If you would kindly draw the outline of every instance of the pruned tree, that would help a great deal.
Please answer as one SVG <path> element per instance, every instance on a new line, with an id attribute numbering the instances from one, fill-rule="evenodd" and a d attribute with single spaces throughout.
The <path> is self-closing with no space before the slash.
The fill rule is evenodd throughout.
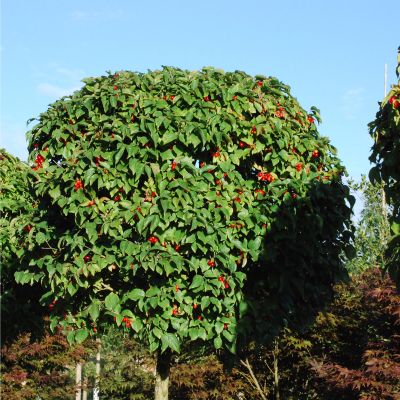
<path id="1" fill-rule="evenodd" d="M 70 342 L 80 342 L 114 324 L 146 343 L 151 351 L 157 353 L 156 399 L 167 398 L 171 354 L 179 352 L 184 342 L 210 342 L 215 349 L 223 348 L 235 353 L 238 335 L 251 338 L 257 325 L 261 334 L 278 331 L 284 320 L 300 321 L 298 312 L 315 311 L 332 292 L 332 283 L 345 275 L 341 253 L 353 251 L 348 242 L 352 235 L 350 216 L 353 198 L 341 179 L 344 169 L 327 139 L 319 136 L 316 125 L 320 118 L 316 107 L 307 113 L 290 93 L 290 89 L 275 78 L 260 76 L 252 77 L 242 72 L 227 73 L 211 68 L 192 72 L 166 67 L 146 74 L 125 71 L 96 78 L 86 78 L 82 89 L 53 103 L 28 133 L 32 181 L 40 205 L 31 223 L 32 229 L 26 236 L 23 259 L 29 259 L 29 268 L 15 275 L 19 283 L 39 282 L 46 290 L 41 303 L 53 306 L 51 327 L 61 326 Z"/>

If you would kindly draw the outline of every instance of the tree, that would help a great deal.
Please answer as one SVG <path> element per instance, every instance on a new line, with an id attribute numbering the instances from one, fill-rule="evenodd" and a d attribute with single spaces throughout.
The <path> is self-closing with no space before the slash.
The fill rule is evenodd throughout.
<path id="1" fill-rule="evenodd" d="M 237 334 L 249 336 L 257 320 L 257 293 L 272 304 L 261 313 L 274 328 L 297 311 L 313 310 L 331 294 L 333 281 L 344 275 L 341 255 L 344 250 L 351 252 L 350 204 L 355 202 L 341 179 L 344 170 L 328 140 L 319 136 L 315 122 L 320 120 L 318 109 L 313 107 L 309 115 L 290 94 L 290 89 L 275 78 L 252 77 L 242 72 L 227 73 L 211 68 L 192 72 L 167 67 L 147 74 L 123 72 L 86 80 L 82 89 L 53 103 L 28 134 L 34 188 L 40 204 L 32 222 L 22 259 L 29 259 L 29 268 L 15 275 L 19 283 L 39 282 L 47 291 L 40 301 L 54 306 L 51 327 L 61 326 L 70 342 L 80 342 L 114 324 L 148 344 L 150 352 L 157 352 L 156 399 L 167 398 L 168 378 L 171 355 L 180 351 L 181 344 L 188 341 L 212 343 L 216 349 L 223 348 L 235 353 Z M 300 249 L 295 240 L 310 247 Z M 276 261 L 285 267 L 279 270 Z"/>
<path id="2" fill-rule="evenodd" d="M 384 256 L 390 234 L 390 227 L 388 219 L 388 214 L 389 210 L 385 201 L 385 197 L 382 185 L 376 184 L 375 185 L 368 181 L 365 175 L 363 175 L 360 182 L 349 181 L 349 186 L 361 196 L 363 203 L 363 207 L 356 225 L 354 244 L 357 256 L 347 263 L 347 269 L 353 273 L 359 273 L 369 268 L 378 267 L 383 270 L 385 269 L 385 258 Z"/>
<path id="3" fill-rule="evenodd" d="M 42 319 L 44 309 L 39 305 L 38 301 L 41 295 L 40 286 L 36 284 L 31 288 L 25 288 L 15 283 L 14 274 L 18 269 L 24 269 L 27 265 L 21 265 L 17 255 L 21 253 L 21 232 L 26 236 L 32 235 L 30 221 L 35 206 L 35 202 L 29 190 L 28 176 L 30 170 L 29 166 L 11 155 L 3 149 L 0 149 L 0 244 L 1 252 L 0 257 L 1 279 L 0 295 L 2 320 L 8 323 L 1 323 L 1 335 L 3 343 L 15 338 L 20 332 L 38 332 L 43 328 Z"/>
<path id="4" fill-rule="evenodd" d="M 396 283 L 398 288 L 400 288 L 400 79 L 396 85 L 393 85 L 388 94 L 379 105 L 379 109 L 374 120 L 369 125 L 369 131 L 374 141 L 370 161 L 376 164 L 370 171 L 369 175 L 372 182 L 383 182 L 387 200 L 392 207 L 392 212 L 390 218 L 392 236 L 389 242 L 386 257 L 386 267 Z M 398 79 L 400 76 L 400 49 L 399 47 L 398 64 L 396 71 Z"/>

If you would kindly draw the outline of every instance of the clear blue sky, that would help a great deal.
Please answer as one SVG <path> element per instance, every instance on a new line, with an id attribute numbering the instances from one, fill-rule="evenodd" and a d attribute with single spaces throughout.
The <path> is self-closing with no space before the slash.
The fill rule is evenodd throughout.
<path id="1" fill-rule="evenodd" d="M 198 69 L 204 66 L 213 66 L 230 71 L 239 69 L 253 75 L 258 73 L 277 77 L 292 87 L 292 92 L 306 110 L 314 105 L 321 109 L 323 122 L 320 128 L 321 134 L 330 138 L 351 176 L 357 178 L 369 170 L 368 154 L 372 143 L 366 126 L 375 116 L 378 101 L 383 97 L 384 64 L 388 63 L 388 79 L 390 83 L 396 83 L 395 74 L 397 48 L 400 44 L 399 25 L 399 1 L 343 0 L 330 1 L 316 0 L 259 1 L 211 0 L 192 1 L 176 0 L 115 0 L 111 1 L 97 0 L 1 0 L 1 146 L 25 161 L 27 154 L 25 139 L 26 121 L 44 111 L 50 103 L 80 87 L 82 77 L 102 75 L 108 70 L 114 71 L 125 69 L 143 72 L 166 65 L 189 69 Z"/>

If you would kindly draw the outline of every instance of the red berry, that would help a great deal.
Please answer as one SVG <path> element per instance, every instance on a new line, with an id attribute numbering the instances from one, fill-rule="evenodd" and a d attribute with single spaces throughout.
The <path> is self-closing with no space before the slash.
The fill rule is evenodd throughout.
<path id="1" fill-rule="evenodd" d="M 297 198 L 297 194 L 296 193 L 292 193 L 291 196 L 294 200 L 295 199 Z"/>
<path id="2" fill-rule="evenodd" d="M 171 101 L 173 101 L 175 97 L 174 95 L 171 95 L 170 98 Z"/>
<path id="3" fill-rule="evenodd" d="M 217 179 L 216 181 L 215 179 L 215 184 L 217 185 L 221 185 L 221 180 Z"/>
<path id="4" fill-rule="evenodd" d="M 224 278 L 221 274 L 218 278 L 218 279 L 220 282 L 224 282 Z"/>
<path id="5" fill-rule="evenodd" d="M 95 327 L 93 327 L 93 332 L 96 333 L 97 333 L 97 328 Z"/>
<path id="6" fill-rule="evenodd" d="M 211 267 L 215 267 L 215 262 L 212 260 L 210 260 L 206 263 Z"/>
<path id="7" fill-rule="evenodd" d="M 210 101 L 210 100 L 209 96 L 205 96 L 204 98 L 203 96 L 203 100 L 206 102 Z"/>
<path id="8" fill-rule="evenodd" d="M 227 330 L 228 328 L 228 324 L 226 323 L 224 323 L 224 330 Z"/>
<path id="9" fill-rule="evenodd" d="M 297 163 L 296 166 L 296 170 L 300 172 L 302 169 L 302 163 Z"/>
<path id="10" fill-rule="evenodd" d="M 23 231 L 30 232 L 32 228 L 31 225 L 26 225 L 23 229 L 25 230 Z"/>
<path id="11" fill-rule="evenodd" d="M 235 94 L 232 98 L 233 100 L 237 100 L 238 96 L 236 95 Z"/>
<path id="12" fill-rule="evenodd" d="M 203 162 L 200 162 L 199 166 L 200 164 L 200 168 L 203 168 L 205 166 L 205 162 L 201 161 Z"/>
<path id="13" fill-rule="evenodd" d="M 220 155 L 221 154 L 217 151 L 212 154 L 212 155 L 214 158 L 218 158 Z"/>
<path id="14" fill-rule="evenodd" d="M 38 149 L 39 145 L 36 143 L 32 146 L 36 149 Z"/>
<path id="15" fill-rule="evenodd" d="M 92 200 L 90 201 L 89 201 L 87 205 L 90 206 L 92 206 L 96 203 Z"/>
<path id="16" fill-rule="evenodd" d="M 179 285 L 176 285 L 175 287 L 175 291 L 178 292 L 180 290 Z"/>
<path id="17" fill-rule="evenodd" d="M 177 244 L 174 249 L 176 249 L 174 250 L 178 252 L 180 250 L 181 246 L 178 244 Z"/>
<path id="18" fill-rule="evenodd" d="M 177 315 L 178 313 L 178 309 L 177 308 L 173 308 L 172 313 L 172 315 Z"/>
<path id="19" fill-rule="evenodd" d="M 193 309 L 197 309 L 198 306 L 195 302 L 193 305 Z"/>
<path id="20" fill-rule="evenodd" d="M 200 314 L 197 318 L 197 320 L 202 320 L 202 316 Z"/>
<path id="21" fill-rule="evenodd" d="M 171 165 L 171 169 L 174 170 L 176 169 L 177 164 L 174 160 Z"/>
<path id="22" fill-rule="evenodd" d="M 312 157 L 314 158 L 318 158 L 319 156 L 319 151 L 318 150 L 314 150 L 312 153 Z"/>
<path id="23" fill-rule="evenodd" d="M 251 130 L 251 133 L 254 134 L 258 131 L 257 130 L 256 126 L 253 126 Z"/>
<path id="24" fill-rule="evenodd" d="M 225 280 L 224 285 L 225 289 L 228 289 L 230 287 L 228 282 L 226 281 Z"/>
<path id="25" fill-rule="evenodd" d="M 263 87 L 263 82 L 261 81 L 257 81 L 257 86 L 261 87 L 262 85 Z"/>
<path id="26" fill-rule="evenodd" d="M 151 197 L 156 197 L 157 195 L 155 191 L 152 191 L 151 193 Z"/>
<path id="27" fill-rule="evenodd" d="M 263 196 L 265 195 L 265 191 L 262 189 L 256 189 L 255 192 L 257 194 L 261 194 L 259 195 Z"/>
<path id="28" fill-rule="evenodd" d="M 397 100 L 396 99 L 393 103 L 393 107 L 396 109 L 400 106 L 400 102 Z"/>
<path id="29" fill-rule="evenodd" d="M 118 195 L 114 197 L 114 201 L 115 201 L 117 202 L 121 200 L 121 197 Z"/>
<path id="30" fill-rule="evenodd" d="M 118 86 L 116 84 L 113 88 L 114 90 L 118 90 Z"/>
<path id="31" fill-rule="evenodd" d="M 152 236 L 147 240 L 151 243 L 154 244 L 158 242 L 158 238 L 157 238 L 153 236 Z"/>
<path id="32" fill-rule="evenodd" d="M 74 187 L 75 191 L 76 191 L 83 188 L 84 185 L 83 185 L 82 181 L 78 179 L 78 180 L 75 181 Z"/>
<path id="33" fill-rule="evenodd" d="M 314 123 L 314 118 L 312 116 L 308 116 L 307 119 L 310 123 Z"/>
<path id="34" fill-rule="evenodd" d="M 245 143 L 241 141 L 239 144 L 240 149 L 241 148 L 245 148 L 246 146 L 246 144 Z"/>
<path id="35" fill-rule="evenodd" d="M 89 262 L 91 260 L 91 256 L 89 255 L 85 255 L 84 257 L 84 261 L 87 262 Z"/>
<path id="36" fill-rule="evenodd" d="M 389 100 L 389 104 L 393 104 L 396 99 L 396 97 L 395 96 L 391 96 Z"/>

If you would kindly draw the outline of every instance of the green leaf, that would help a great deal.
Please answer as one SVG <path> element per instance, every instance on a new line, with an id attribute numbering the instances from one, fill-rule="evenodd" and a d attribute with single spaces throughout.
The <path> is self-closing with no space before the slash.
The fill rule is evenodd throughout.
<path id="1" fill-rule="evenodd" d="M 92 303 L 89 307 L 88 311 L 91 318 L 94 322 L 96 321 L 99 315 L 99 308 L 98 304 L 94 303 Z"/>
<path id="2" fill-rule="evenodd" d="M 72 345 L 74 343 L 75 337 L 75 331 L 71 330 L 73 331 L 70 331 L 67 335 L 67 340 L 70 345 Z"/>
<path id="3" fill-rule="evenodd" d="M 135 301 L 145 297 L 145 292 L 141 289 L 134 289 L 127 294 L 127 298 L 128 298 Z"/>
<path id="4" fill-rule="evenodd" d="M 376 166 L 374 166 L 369 172 L 369 179 L 372 184 L 376 184 L 381 182 L 381 178 L 379 170 L 380 169 Z"/>
<path id="5" fill-rule="evenodd" d="M 81 343 L 87 338 L 89 334 L 87 329 L 81 328 L 82 329 L 78 329 L 75 333 L 75 339 L 77 343 Z"/>
<path id="6" fill-rule="evenodd" d="M 114 311 L 116 308 L 120 301 L 118 295 L 112 292 L 105 298 L 105 305 L 107 309 Z"/>
<path id="7" fill-rule="evenodd" d="M 198 288 L 199 287 L 204 285 L 204 280 L 203 276 L 199 275 L 195 275 L 191 284 L 189 288 L 190 289 Z"/>
<path id="8" fill-rule="evenodd" d="M 161 350 L 163 352 L 168 348 L 169 348 L 178 353 L 180 352 L 180 343 L 176 335 L 171 333 L 166 333 L 161 336 L 162 347 Z"/>
<path id="9" fill-rule="evenodd" d="M 215 337 L 214 341 L 214 345 L 215 349 L 220 349 L 222 346 L 222 340 L 220 336 L 216 336 L 218 337 Z"/>

